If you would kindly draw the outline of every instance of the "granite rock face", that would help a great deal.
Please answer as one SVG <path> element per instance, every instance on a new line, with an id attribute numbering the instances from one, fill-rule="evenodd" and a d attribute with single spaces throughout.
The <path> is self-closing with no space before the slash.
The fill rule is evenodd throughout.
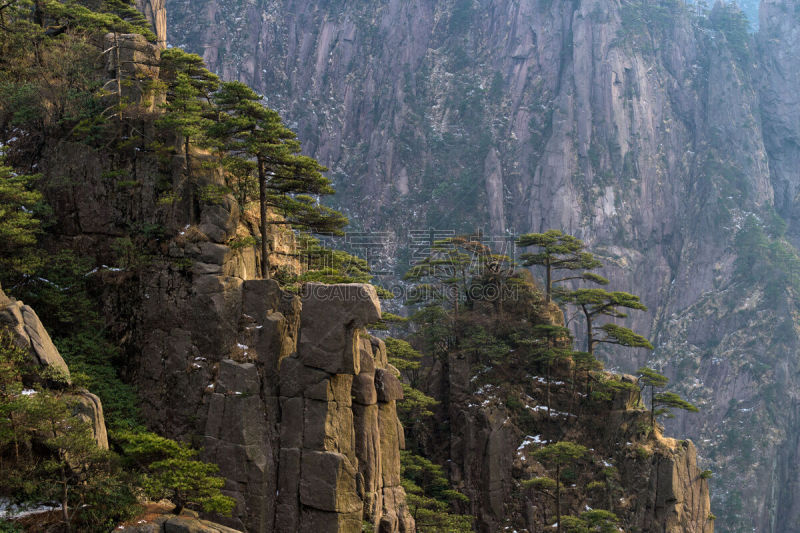
<path id="1" fill-rule="evenodd" d="M 399 450 L 403 441 L 395 404 L 397 394 L 381 396 L 376 388 L 376 375 L 386 369 L 385 346 L 364 333 L 364 326 L 380 319 L 380 307 L 373 287 L 366 285 L 306 285 L 302 298 L 283 291 L 274 280 L 247 279 L 242 258 L 223 245 L 185 243 L 183 254 L 220 265 L 215 272 L 200 272 L 193 268 L 191 276 L 160 272 L 142 289 L 147 295 L 137 313 L 137 345 L 142 347 L 135 378 L 142 398 L 144 413 L 153 429 L 177 438 L 197 433 L 206 459 L 218 464 L 227 482 L 223 492 L 239 502 L 232 519 L 216 518 L 219 522 L 239 529 L 256 532 L 326 531 L 359 532 L 363 520 L 395 524 L 386 532 L 413 531 L 413 521 L 407 509 L 399 477 Z"/>
<path id="2" fill-rule="evenodd" d="M 161 48 L 148 42 L 141 34 L 119 34 L 109 33 L 104 38 L 104 50 L 109 51 L 105 54 L 106 64 L 106 73 L 113 83 L 109 83 L 107 89 L 115 92 L 114 97 L 124 100 L 150 112 L 155 111 L 164 101 L 164 95 L 149 86 L 149 80 L 158 79 Z M 116 87 L 113 81 L 117 81 Z"/>

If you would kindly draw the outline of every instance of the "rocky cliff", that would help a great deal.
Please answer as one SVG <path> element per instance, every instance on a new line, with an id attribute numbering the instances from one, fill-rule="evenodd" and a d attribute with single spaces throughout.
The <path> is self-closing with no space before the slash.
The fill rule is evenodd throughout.
<path id="1" fill-rule="evenodd" d="M 557 228 L 583 237 L 608 263 L 604 273 L 616 288 L 638 292 L 651 311 L 630 323 L 653 338 L 657 347 L 651 362 L 663 368 L 703 410 L 692 420 L 681 417 L 670 427 L 695 439 L 703 462 L 715 470 L 715 506 L 720 531 L 792 531 L 799 499 L 791 465 L 797 464 L 796 350 L 796 240 L 797 144 L 796 59 L 798 3 L 794 0 L 763 0 L 759 32 L 754 39 L 732 5 L 719 2 L 705 15 L 679 1 L 548 1 L 394 0 L 358 3 L 261 0 L 245 4 L 172 0 L 168 4 L 172 42 L 203 55 L 215 72 L 257 86 L 297 129 L 308 152 L 332 169 L 342 206 L 359 229 L 390 232 L 397 251 L 411 230 L 430 228 L 501 235 Z M 607 353 L 613 365 L 632 370 L 644 360 L 636 353 Z M 400 265 L 411 253 L 392 257 Z"/>
<path id="2" fill-rule="evenodd" d="M 109 80 L 121 79 L 122 95 L 128 102 L 121 137 L 127 141 L 89 149 L 66 138 L 47 139 L 34 162 L 42 175 L 41 186 L 53 211 L 53 231 L 47 236 L 53 249 L 72 249 L 97 265 L 81 277 L 90 279 L 107 327 L 126 354 L 126 378 L 138 388 L 141 414 L 152 431 L 201 446 L 204 459 L 218 464 L 226 483 L 223 492 L 238 502 L 232 517 L 218 520 L 236 529 L 254 532 L 301 531 L 360 532 L 365 522 L 386 533 L 415 530 L 399 479 L 403 429 L 397 417 L 396 403 L 404 394 L 381 341 L 368 335 L 364 327 L 382 318 L 376 290 L 370 285 L 306 285 L 302 296 L 283 291 L 275 280 L 258 279 L 255 220 L 224 190 L 224 177 L 206 152 L 190 154 L 196 183 L 186 183 L 182 175 L 186 160 L 184 153 L 159 151 L 150 145 L 162 95 L 152 92 L 159 75 L 160 47 L 135 34 L 107 34 L 105 47 L 120 52 L 96 67 Z M 0 294 L 0 319 L 8 319 L 40 360 L 58 366 L 64 364 L 31 309 Z M 278 226 L 268 235 L 271 270 L 300 268 L 294 256 L 294 233 Z M 223 193 L 192 195 L 188 188 Z M 15 149 L 15 158 L 33 157 L 26 151 Z M 158 200 L 165 191 L 175 191 L 168 202 Z"/>

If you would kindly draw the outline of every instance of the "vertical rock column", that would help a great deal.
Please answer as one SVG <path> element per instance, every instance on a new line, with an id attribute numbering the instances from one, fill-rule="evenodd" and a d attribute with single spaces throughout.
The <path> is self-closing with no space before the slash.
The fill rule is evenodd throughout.
<path id="1" fill-rule="evenodd" d="M 358 469 L 363 481 L 364 520 L 373 524 L 379 532 L 415 531 L 413 520 L 408 512 L 405 500 L 405 493 L 400 484 L 400 458 L 399 451 L 405 447 L 403 429 L 397 416 L 396 401 L 403 398 L 402 386 L 393 368 L 388 364 L 385 345 L 381 339 L 363 336 L 359 338 L 358 348 L 360 363 L 360 372 L 354 379 L 352 388 L 354 421 L 356 436 L 356 453 L 359 460 Z"/>
<path id="2" fill-rule="evenodd" d="M 201 319 L 200 323 L 205 324 L 209 339 L 222 339 L 227 333 L 226 343 L 236 346 L 222 352 L 228 356 L 212 366 L 213 380 L 206 388 L 204 443 L 205 458 L 218 464 L 227 481 L 224 492 L 238 502 L 233 518 L 218 518 L 228 525 L 256 533 L 283 531 L 274 525 L 276 510 L 275 494 L 278 489 L 277 466 L 279 459 L 279 428 L 278 367 L 281 359 L 295 352 L 300 310 L 299 298 L 282 291 L 275 280 L 248 280 L 233 285 L 227 298 L 216 292 L 197 302 L 197 309 L 205 308 L 218 317 L 216 322 L 224 328 L 220 332 L 210 326 L 214 321 Z M 207 363 L 201 360 L 195 373 L 199 375 Z M 231 322 L 238 318 L 238 330 Z M 214 353 L 210 349 L 199 353 Z"/>
<path id="3" fill-rule="evenodd" d="M 403 394 L 396 376 L 383 377 L 387 364 L 383 344 L 362 334 L 361 328 L 380 319 L 380 306 L 374 288 L 368 285 L 354 284 L 331 285 L 307 284 L 303 293 L 300 334 L 297 354 L 282 360 L 280 367 L 281 425 L 277 504 L 275 527 L 277 531 L 360 532 L 365 518 L 386 532 L 413 531 L 413 522 L 405 509 L 405 495 L 399 483 L 399 448 L 402 432 L 396 417 L 395 400 Z M 373 343 L 377 348 L 378 362 L 373 352 Z"/>

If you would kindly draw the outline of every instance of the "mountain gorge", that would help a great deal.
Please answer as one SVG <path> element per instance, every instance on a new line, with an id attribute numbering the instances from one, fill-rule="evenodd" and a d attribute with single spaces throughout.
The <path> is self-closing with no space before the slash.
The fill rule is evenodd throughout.
<path id="1" fill-rule="evenodd" d="M 372 2 L 261 0 L 240 3 L 168 0 L 168 42 L 202 55 L 209 67 L 224 78 L 242 80 L 260 91 L 302 137 L 305 151 L 329 167 L 338 192 L 334 204 L 349 215 L 354 230 L 382 234 L 389 242 L 387 263 L 400 274 L 411 257 L 406 243 L 410 232 L 431 229 L 467 234 L 478 229 L 502 241 L 509 235 L 558 228 L 581 237 L 607 264 L 603 272 L 614 286 L 635 291 L 650 309 L 626 323 L 653 339 L 655 352 L 609 351 L 603 355 L 613 366 L 630 372 L 646 361 L 665 371 L 702 412 L 678 417 L 667 427 L 696 441 L 701 463 L 714 470 L 713 508 L 718 531 L 792 532 L 799 518 L 797 401 L 800 334 L 797 327 L 798 211 L 800 124 L 796 90 L 800 51 L 800 4 L 794 0 L 761 0 L 758 34 L 749 34 L 747 22 L 734 5 L 718 2 L 705 12 L 679 1 L 395 0 Z"/>

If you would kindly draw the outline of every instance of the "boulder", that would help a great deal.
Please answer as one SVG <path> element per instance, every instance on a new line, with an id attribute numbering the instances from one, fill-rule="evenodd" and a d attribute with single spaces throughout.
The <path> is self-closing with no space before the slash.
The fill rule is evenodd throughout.
<path id="1" fill-rule="evenodd" d="M 397 377 L 388 370 L 378 369 L 375 373 L 375 387 L 377 394 L 378 402 L 388 402 L 403 399 L 403 388 L 401 383 Z"/>
<path id="2" fill-rule="evenodd" d="M 102 404 L 99 398 L 95 395 L 87 391 L 83 391 L 75 396 L 77 401 L 75 405 L 75 410 L 78 415 L 89 423 L 92 428 L 94 438 L 99 448 L 106 450 L 109 449 L 107 432 L 105 424 Z"/>
<path id="3" fill-rule="evenodd" d="M 353 379 L 352 388 L 352 402 L 363 405 L 372 405 L 378 402 L 378 397 L 375 385 L 375 379 L 374 374 L 370 373 L 362 372 Z"/>
<path id="4" fill-rule="evenodd" d="M 69 370 L 67 366 L 35 312 L 28 306 L 7 296 L 0 289 L 0 327 L 7 327 L 15 337 L 16 344 L 29 351 L 36 363 L 43 367 L 53 367 L 59 370 L 69 379 Z"/>
<path id="5" fill-rule="evenodd" d="M 306 283 L 303 288 L 300 337 L 298 352 L 301 359 L 306 366 L 323 369 L 333 374 L 358 374 L 360 370 L 360 354 L 358 354 L 358 329 L 370 323 L 376 322 L 381 316 L 380 306 L 375 288 L 366 284 L 349 284 L 327 285 L 316 283 Z"/>
<path id="6" fill-rule="evenodd" d="M 339 513 L 362 513 L 362 502 L 357 493 L 356 482 L 357 471 L 345 455 L 333 452 L 304 451 L 301 460 L 300 501 L 304 505 L 318 510 Z"/>

